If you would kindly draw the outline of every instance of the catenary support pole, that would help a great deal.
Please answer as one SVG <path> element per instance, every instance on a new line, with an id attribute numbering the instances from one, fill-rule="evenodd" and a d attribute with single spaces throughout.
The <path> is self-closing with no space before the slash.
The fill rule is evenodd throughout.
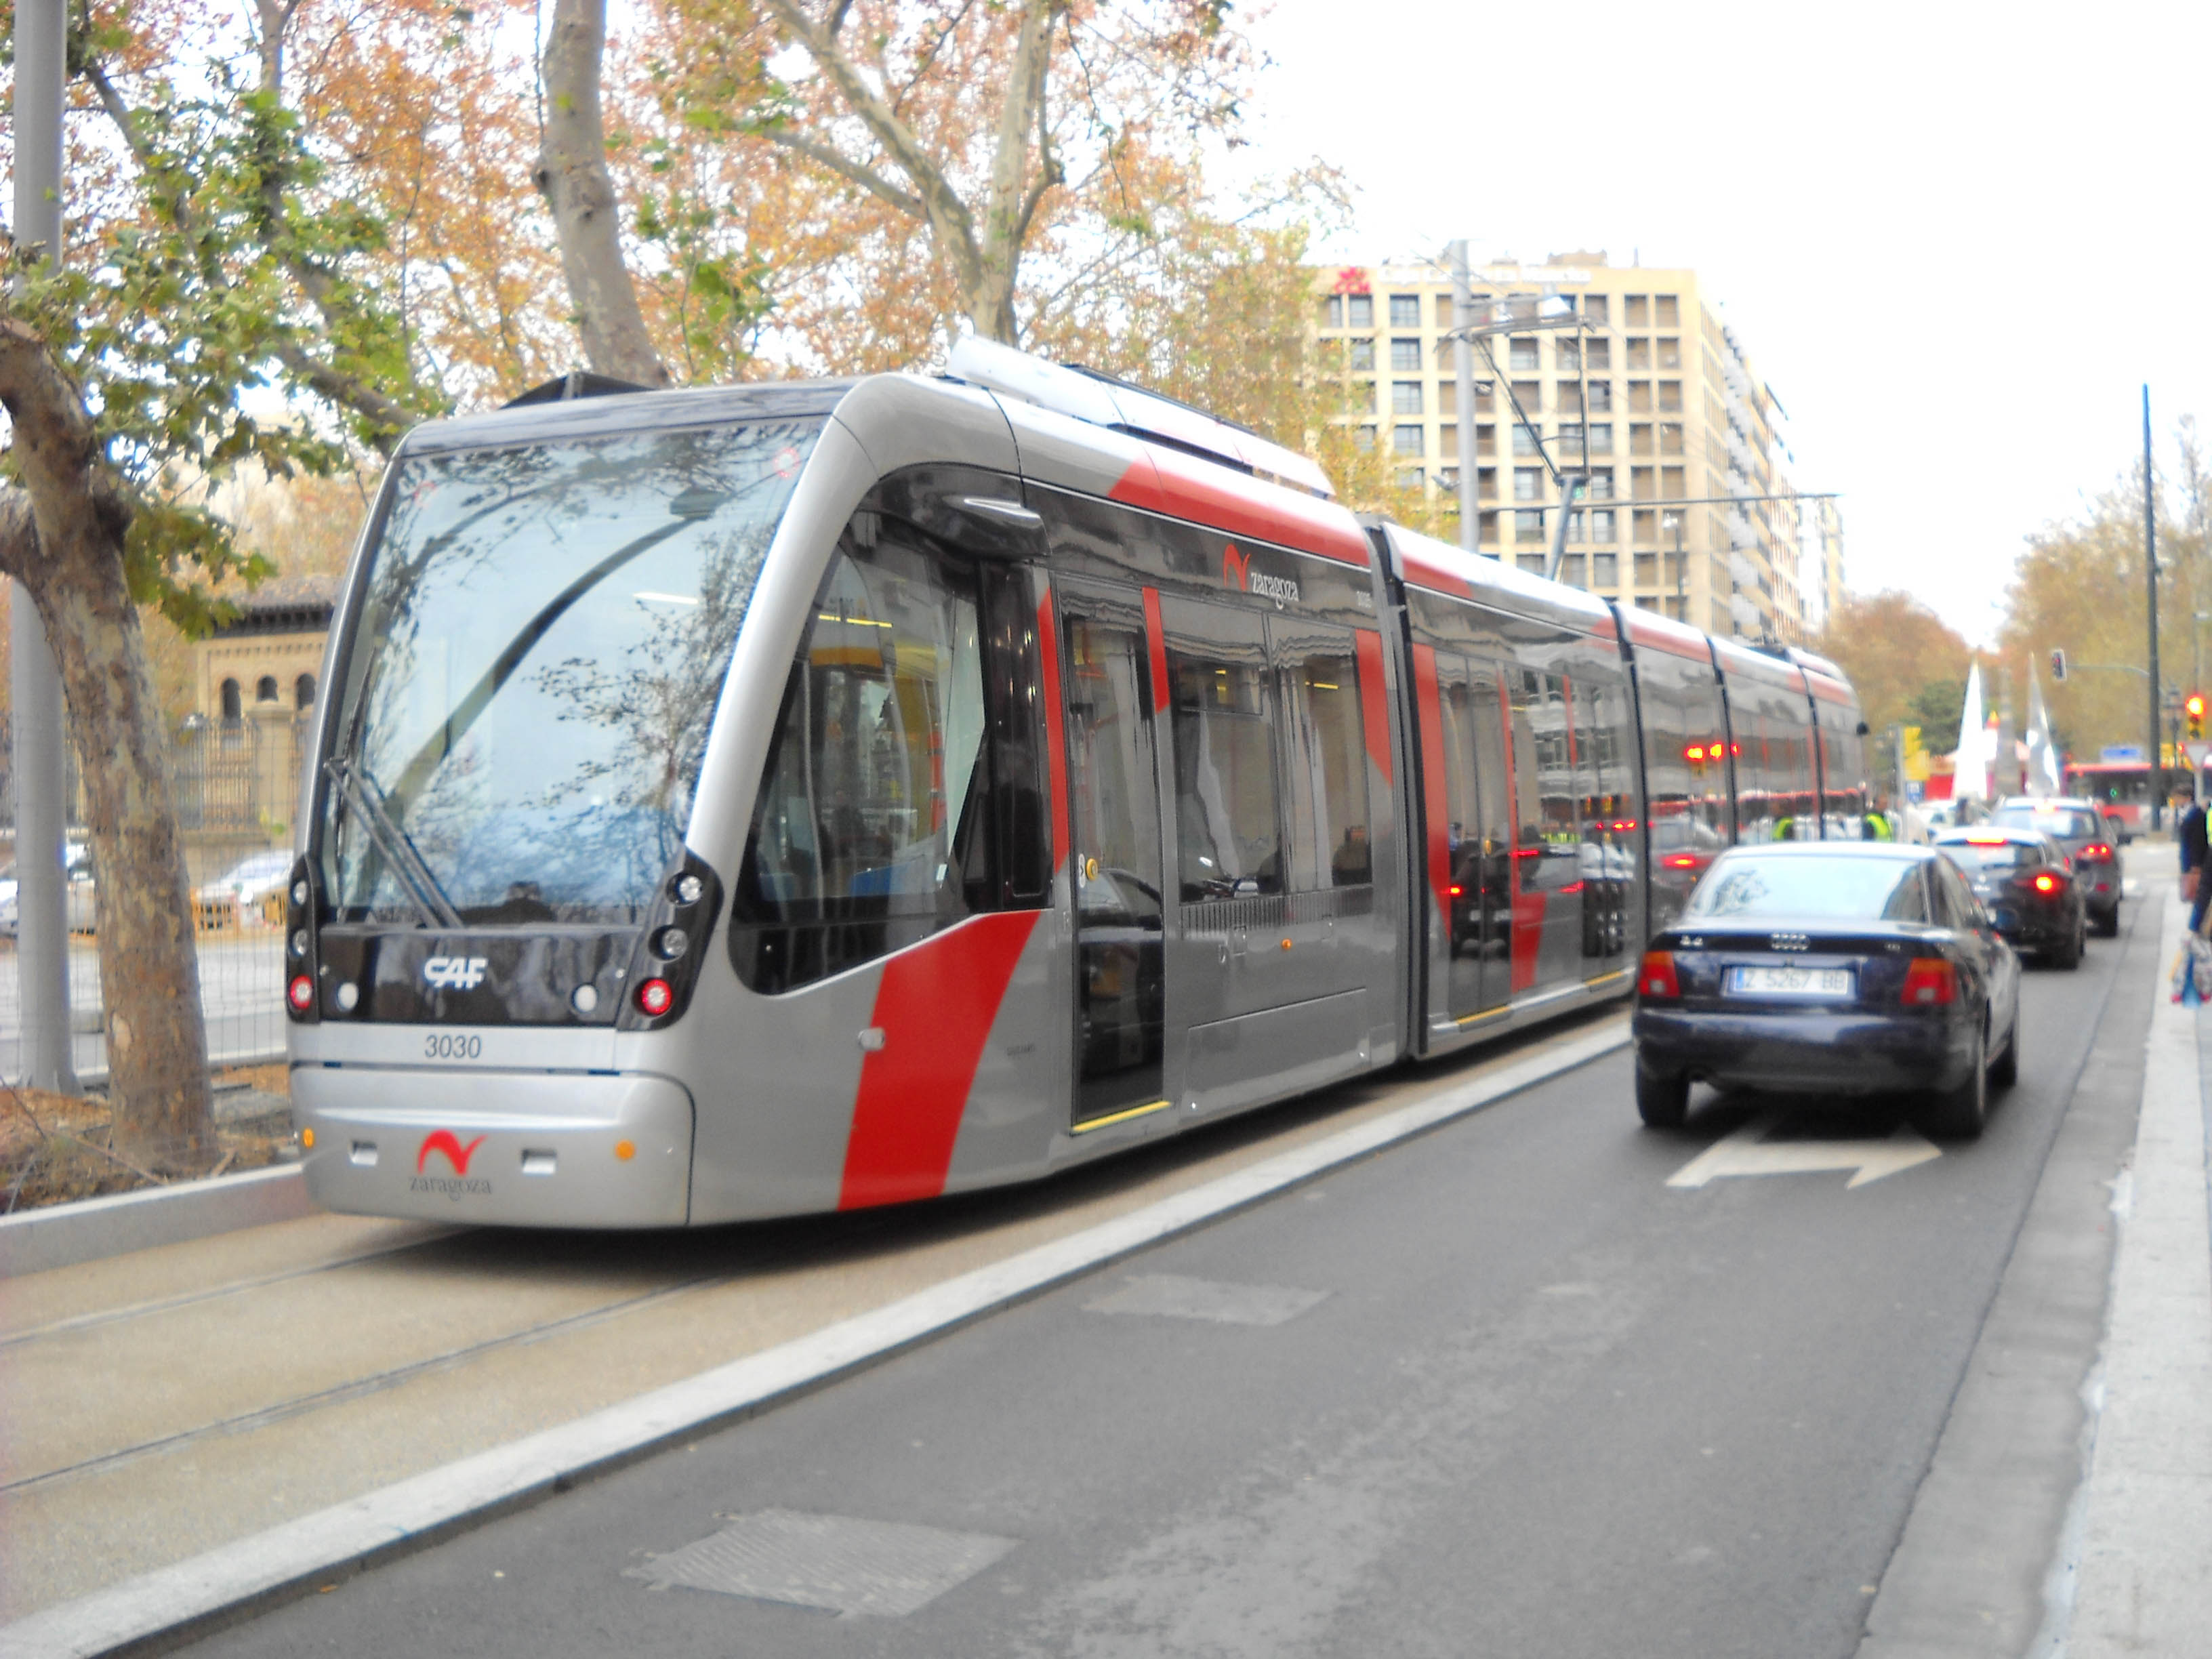
<path id="1" fill-rule="evenodd" d="M 1454 345 L 1461 546 L 1469 553 L 1480 553 L 1479 481 L 1474 383 L 1474 345 L 1465 332 L 1474 322 L 1467 241 L 1461 240 L 1450 243 L 1448 252 L 1453 289 Z"/>
<path id="2" fill-rule="evenodd" d="M 12 769 L 15 797 L 15 860 L 18 881 L 17 972 L 22 1018 L 21 1080 L 33 1087 L 72 1092 L 76 1087 L 70 1051 L 64 854 L 65 821 L 63 703 L 58 671 L 34 604 L 18 584 L 10 605 Z M 16 0 L 14 26 L 15 77 L 12 114 L 15 137 L 14 233 L 19 245 L 43 245 L 50 259 L 59 257 L 66 0 Z"/>
<path id="3" fill-rule="evenodd" d="M 2162 691 L 2160 664 L 2158 563 L 2155 535 L 2155 504 L 2149 392 L 2146 383 L 2142 389 L 2142 414 L 2144 520 L 2148 601 L 2148 774 L 2150 780 L 2149 822 L 2154 832 L 2160 827 L 2165 782 L 2161 774 L 2160 716 Z"/>

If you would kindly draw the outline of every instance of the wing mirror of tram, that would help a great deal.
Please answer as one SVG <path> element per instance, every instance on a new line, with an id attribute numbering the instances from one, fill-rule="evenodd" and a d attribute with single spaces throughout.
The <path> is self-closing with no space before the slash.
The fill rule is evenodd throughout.
<path id="1" fill-rule="evenodd" d="M 687 849 L 659 884 L 631 961 L 617 1029 L 628 1031 L 659 1030 L 681 1016 L 688 1004 L 720 907 L 723 884 L 710 866 Z"/>

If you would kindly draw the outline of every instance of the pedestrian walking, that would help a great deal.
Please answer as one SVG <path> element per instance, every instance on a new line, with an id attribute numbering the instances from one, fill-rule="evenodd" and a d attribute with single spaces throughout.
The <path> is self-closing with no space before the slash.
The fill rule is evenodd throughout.
<path id="1" fill-rule="evenodd" d="M 2173 783 L 2170 795 L 2175 815 L 2175 833 L 2179 849 L 2182 898 L 2191 905 L 2190 932 L 2202 933 L 2208 902 L 2212 902 L 2212 883 L 2206 880 L 2208 854 L 2207 816 L 2203 806 L 2196 800 L 2193 780 L 2185 776 Z"/>

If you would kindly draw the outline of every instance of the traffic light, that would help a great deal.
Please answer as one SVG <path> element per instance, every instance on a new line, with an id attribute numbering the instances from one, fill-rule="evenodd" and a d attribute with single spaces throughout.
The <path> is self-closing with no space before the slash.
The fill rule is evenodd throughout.
<path id="1" fill-rule="evenodd" d="M 2190 740 L 2201 740 L 2204 734 L 2207 699 L 2202 692 L 2192 692 L 2185 699 L 2184 708 L 2186 722 L 2186 735 Z"/>
<path id="2" fill-rule="evenodd" d="M 2050 654 L 2051 673 L 2054 683 L 2064 683 L 2068 678 L 2066 655 L 2064 648 L 2052 648 Z"/>

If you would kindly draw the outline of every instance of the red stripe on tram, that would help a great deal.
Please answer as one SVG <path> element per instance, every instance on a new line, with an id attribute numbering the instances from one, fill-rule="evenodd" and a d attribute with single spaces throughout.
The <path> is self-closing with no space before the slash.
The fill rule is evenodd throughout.
<path id="1" fill-rule="evenodd" d="M 1446 939 L 1449 939 L 1451 926 L 1449 848 L 1448 835 L 1448 808 L 1437 654 L 1431 647 L 1415 643 L 1413 656 L 1421 739 L 1428 876 Z"/>
<path id="2" fill-rule="evenodd" d="M 1394 780 L 1387 696 L 1381 635 L 1374 630 L 1358 629 L 1354 630 L 1365 739 L 1368 753 L 1381 772 L 1387 785 Z M 1432 679 L 1434 655 L 1431 653 Z"/>
<path id="3" fill-rule="evenodd" d="M 941 1194 L 980 1059 L 1016 966 L 1042 911 L 1017 911 L 975 916 L 886 961 L 870 1022 L 883 1036 L 883 1047 L 865 1055 L 843 1169 L 838 1208 L 852 1209 L 933 1197 Z"/>
<path id="4" fill-rule="evenodd" d="M 1065 860 L 1069 809 L 1064 720 L 1057 629 L 1052 596 L 1048 586 L 1039 603 L 1036 616 L 1045 717 L 1054 869 L 1056 874 Z"/>
<path id="5" fill-rule="evenodd" d="M 1166 719 L 1170 705 L 1170 682 L 1159 592 L 1156 587 L 1146 586 L 1142 591 L 1152 692 L 1152 709 L 1156 718 Z"/>

